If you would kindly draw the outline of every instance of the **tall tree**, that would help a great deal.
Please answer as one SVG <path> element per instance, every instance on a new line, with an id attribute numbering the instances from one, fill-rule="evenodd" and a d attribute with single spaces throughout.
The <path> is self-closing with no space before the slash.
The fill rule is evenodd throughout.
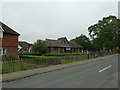
<path id="1" fill-rule="evenodd" d="M 89 38 L 85 35 L 81 34 L 80 36 L 73 39 L 70 41 L 73 41 L 77 43 L 82 46 L 84 46 L 82 47 L 86 50 L 92 50 L 92 46 Z"/>
<path id="2" fill-rule="evenodd" d="M 36 52 L 36 53 L 41 55 L 47 52 L 47 47 L 45 43 L 43 43 L 45 42 L 41 40 L 37 40 L 37 42 L 35 42 L 32 46 L 32 51 Z"/>
<path id="3" fill-rule="evenodd" d="M 92 25 L 88 28 L 89 34 L 97 50 L 108 49 L 106 50 L 111 50 L 117 47 L 119 47 L 118 42 L 119 44 L 118 40 L 119 36 L 118 33 L 119 35 L 120 25 L 119 27 L 120 23 L 120 20 L 115 17 L 117 16 L 108 16 L 110 17 L 105 17 L 101 20 L 99 20 L 97 24 Z"/>

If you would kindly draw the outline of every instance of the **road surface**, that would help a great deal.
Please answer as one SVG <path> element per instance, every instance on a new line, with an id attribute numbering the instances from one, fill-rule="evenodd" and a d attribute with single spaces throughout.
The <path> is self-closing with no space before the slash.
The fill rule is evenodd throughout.
<path id="1" fill-rule="evenodd" d="M 15 80 L 17 81 L 8 82 L 3 84 L 3 88 L 118 88 L 118 55 L 116 55 L 109 58 L 97 61 L 84 64 L 68 68 L 51 72 L 41 74 L 29 77 L 23 79 Z"/>

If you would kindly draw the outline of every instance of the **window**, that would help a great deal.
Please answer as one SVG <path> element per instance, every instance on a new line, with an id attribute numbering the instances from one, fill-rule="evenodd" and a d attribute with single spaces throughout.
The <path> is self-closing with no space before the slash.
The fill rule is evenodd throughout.
<path id="1" fill-rule="evenodd" d="M 5 55 L 6 53 L 6 49 L 2 48 L 0 48 L 0 55 Z"/>
<path id="2" fill-rule="evenodd" d="M 66 48 L 66 50 L 71 50 L 71 48 Z"/>
<path id="3" fill-rule="evenodd" d="M 64 43 L 67 43 L 65 40 Z"/>
<path id="4" fill-rule="evenodd" d="M 3 49 L 3 55 L 7 54 L 6 53 L 6 49 Z"/>

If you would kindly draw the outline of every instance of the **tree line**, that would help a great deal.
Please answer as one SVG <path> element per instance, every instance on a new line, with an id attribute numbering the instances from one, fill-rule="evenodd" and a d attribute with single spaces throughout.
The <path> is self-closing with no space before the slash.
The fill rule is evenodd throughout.
<path id="1" fill-rule="evenodd" d="M 107 17 L 105 17 L 101 20 L 100 20 L 95 24 L 88 27 L 88 30 L 90 38 L 85 35 L 81 34 L 80 36 L 73 39 L 70 41 L 74 41 L 76 42 L 82 46 L 83 46 L 85 50 L 98 51 L 108 51 L 119 50 L 120 48 L 120 41 L 119 43 L 120 35 L 120 19 L 116 19 L 118 18 L 115 16 L 111 16 L 111 15 Z"/>

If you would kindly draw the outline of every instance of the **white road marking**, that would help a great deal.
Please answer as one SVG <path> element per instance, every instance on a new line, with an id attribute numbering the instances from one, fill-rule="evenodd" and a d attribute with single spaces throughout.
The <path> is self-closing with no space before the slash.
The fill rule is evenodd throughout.
<path id="1" fill-rule="evenodd" d="M 102 72 L 111 67 L 113 66 L 111 65 L 108 66 L 98 72 Z"/>

